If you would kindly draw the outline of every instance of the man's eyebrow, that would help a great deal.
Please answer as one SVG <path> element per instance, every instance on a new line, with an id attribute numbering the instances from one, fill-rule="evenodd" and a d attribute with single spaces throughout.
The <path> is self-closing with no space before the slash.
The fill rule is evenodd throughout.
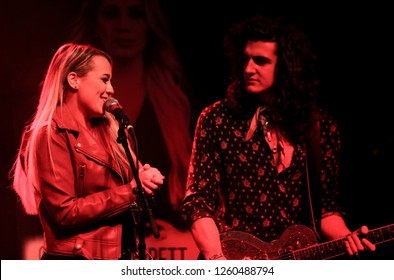
<path id="1" fill-rule="evenodd" d="M 261 55 L 257 55 L 253 56 L 247 56 L 250 58 L 254 60 L 254 61 L 267 62 L 271 62 L 272 60 L 268 57 Z"/>

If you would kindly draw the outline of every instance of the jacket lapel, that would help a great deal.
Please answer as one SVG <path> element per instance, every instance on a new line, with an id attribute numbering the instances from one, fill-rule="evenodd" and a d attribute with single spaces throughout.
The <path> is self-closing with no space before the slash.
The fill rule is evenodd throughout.
<path id="1" fill-rule="evenodd" d="M 112 154 L 108 153 L 102 143 L 95 138 L 86 130 L 80 127 L 73 117 L 72 113 L 64 105 L 61 109 L 59 105 L 54 114 L 53 119 L 55 121 L 58 130 L 68 131 L 72 135 L 70 140 L 72 144 L 77 152 L 82 154 L 98 163 L 111 169 L 122 177 L 122 173 L 119 166 L 114 158 Z"/>

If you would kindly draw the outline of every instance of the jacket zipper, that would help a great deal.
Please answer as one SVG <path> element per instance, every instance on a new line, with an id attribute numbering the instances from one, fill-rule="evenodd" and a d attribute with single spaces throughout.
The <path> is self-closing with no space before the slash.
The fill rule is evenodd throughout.
<path id="1" fill-rule="evenodd" d="M 88 153 L 87 153 L 79 148 L 76 148 L 76 151 L 92 159 L 96 162 L 100 164 L 109 168 L 119 175 L 122 179 L 123 181 L 123 177 L 122 172 L 120 173 L 115 169 L 107 162 L 100 159 Z"/>
<path id="2" fill-rule="evenodd" d="M 79 180 L 80 178 L 80 196 L 83 196 L 85 184 L 85 178 L 86 164 L 82 164 L 80 167 Z"/>

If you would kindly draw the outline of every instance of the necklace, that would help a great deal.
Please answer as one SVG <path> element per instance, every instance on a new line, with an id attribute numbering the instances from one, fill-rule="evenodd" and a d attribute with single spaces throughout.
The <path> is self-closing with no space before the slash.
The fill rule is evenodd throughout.
<path id="1" fill-rule="evenodd" d="M 271 150 L 274 154 L 278 153 L 278 144 L 281 145 L 280 141 L 281 137 L 279 137 L 279 135 L 276 129 L 274 129 L 274 134 L 272 134 L 273 129 L 270 127 L 269 126 L 269 122 L 266 117 L 266 116 L 260 114 L 259 119 L 263 127 L 264 135 Z"/>
<path id="2" fill-rule="evenodd" d="M 255 114 L 251 120 L 249 129 L 246 134 L 245 141 L 249 141 L 252 137 L 257 127 L 258 123 L 262 124 L 265 139 L 271 151 L 273 156 L 272 163 L 278 170 L 279 173 L 290 165 L 291 161 L 294 150 L 294 147 L 283 137 L 278 129 L 268 121 L 267 114 L 262 114 L 268 107 L 259 106 L 256 110 Z"/>

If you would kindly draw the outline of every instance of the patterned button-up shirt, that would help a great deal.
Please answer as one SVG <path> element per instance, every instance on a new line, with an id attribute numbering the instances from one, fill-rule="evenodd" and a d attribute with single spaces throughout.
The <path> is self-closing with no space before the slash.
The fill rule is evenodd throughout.
<path id="1" fill-rule="evenodd" d="M 203 217 L 213 217 L 222 231 L 233 229 L 247 232 L 267 242 L 278 239 L 285 229 L 294 224 L 307 223 L 310 213 L 307 199 L 305 149 L 303 145 L 295 145 L 290 165 L 285 169 L 278 172 L 278 168 L 273 163 L 273 152 L 264 136 L 264 126 L 259 122 L 253 134 L 249 139 L 245 137 L 250 129 L 251 119 L 243 119 L 232 113 L 226 100 L 221 100 L 204 109 L 199 118 L 196 128 L 188 178 L 186 195 L 182 209 L 183 216 L 189 226 L 196 220 Z M 339 164 L 338 160 L 340 145 L 339 133 L 333 119 L 322 111 L 321 125 L 321 148 L 322 212 L 340 212 L 340 207 L 338 202 Z"/>

